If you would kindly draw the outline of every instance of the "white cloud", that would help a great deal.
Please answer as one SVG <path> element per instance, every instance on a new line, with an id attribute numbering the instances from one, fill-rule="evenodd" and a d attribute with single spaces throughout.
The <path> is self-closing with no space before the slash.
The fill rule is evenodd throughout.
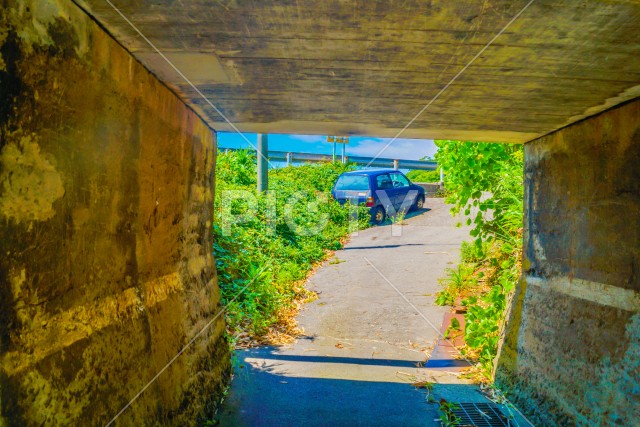
<path id="1" fill-rule="evenodd" d="M 320 135 L 300 135 L 292 134 L 288 136 L 292 139 L 297 140 L 308 143 L 311 143 L 326 142 L 326 136 Z"/>
<path id="2" fill-rule="evenodd" d="M 437 149 L 432 140 L 404 139 L 398 138 L 390 144 L 391 138 L 376 138 L 374 139 L 367 139 L 360 141 L 356 144 L 349 144 L 346 150 L 348 155 L 412 160 L 417 160 L 426 156 L 433 156 Z"/>

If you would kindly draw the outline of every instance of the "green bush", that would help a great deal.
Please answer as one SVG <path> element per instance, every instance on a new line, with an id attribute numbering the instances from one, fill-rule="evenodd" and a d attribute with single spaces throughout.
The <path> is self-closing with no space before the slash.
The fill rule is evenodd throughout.
<path id="1" fill-rule="evenodd" d="M 256 161 L 254 153 L 246 151 L 233 152 L 220 152 L 217 159 L 214 234 L 214 253 L 222 302 L 227 308 L 226 314 L 228 326 L 232 332 L 247 332 L 252 335 L 263 335 L 268 328 L 278 322 L 280 313 L 294 306 L 294 301 L 306 293 L 299 283 L 306 278 L 314 264 L 325 259 L 329 251 L 340 249 L 344 238 L 350 233 L 349 226 L 350 211 L 348 206 L 341 206 L 329 197 L 330 190 L 340 173 L 354 168 L 350 165 L 334 164 L 307 165 L 269 170 L 269 194 L 257 194 L 256 189 Z M 368 208 L 354 207 L 360 229 L 367 227 L 369 222 Z M 245 196 L 232 200 L 231 194 L 241 194 Z M 244 214 L 241 222 L 237 219 Z"/>
<path id="2" fill-rule="evenodd" d="M 409 179 L 414 182 L 422 182 L 427 183 L 440 182 L 440 174 L 439 170 L 428 171 L 424 170 L 412 170 L 406 174 Z"/>
<path id="3" fill-rule="evenodd" d="M 453 204 L 452 214 L 464 213 L 468 218 L 465 222 L 472 227 L 470 234 L 474 241 L 461 244 L 461 264 L 471 269 L 460 278 L 460 271 L 448 270 L 442 282 L 446 287 L 438 294 L 438 303 L 450 304 L 460 296 L 463 289 L 473 288 L 473 280 L 482 280 L 484 286 L 476 286 L 476 293 L 467 297 L 461 302 L 467 306 L 465 325 L 466 355 L 477 361 L 486 375 L 490 376 L 493 360 L 496 355 L 500 332 L 504 320 L 507 303 L 520 276 L 522 251 L 523 197 L 523 150 L 521 146 L 491 143 L 476 143 L 453 141 L 435 141 L 438 148 L 436 159 L 448 174 L 445 183 L 448 202 Z M 471 283 L 466 287 L 451 286 L 451 283 Z"/>
<path id="4" fill-rule="evenodd" d="M 460 258 L 462 262 L 467 263 L 477 263 L 485 259 L 485 258 L 489 252 L 491 246 L 489 242 L 483 241 L 479 244 L 464 241 L 466 242 L 462 242 L 460 250 Z"/>

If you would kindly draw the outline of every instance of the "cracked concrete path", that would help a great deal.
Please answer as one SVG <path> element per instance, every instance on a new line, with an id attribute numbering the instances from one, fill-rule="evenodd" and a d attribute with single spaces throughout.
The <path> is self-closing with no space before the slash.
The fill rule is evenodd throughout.
<path id="1" fill-rule="evenodd" d="M 402 227 L 388 225 L 371 228 L 358 233 L 308 280 L 308 287 L 319 294 L 319 298 L 306 306 L 297 318 L 306 335 L 290 346 L 257 348 L 236 352 L 235 377 L 226 399 L 219 411 L 217 419 L 223 426 L 374 426 L 391 425 L 414 426 L 437 425 L 438 405 L 427 401 L 426 391 L 416 389 L 410 385 L 416 380 L 426 380 L 438 383 L 432 392 L 434 399 L 481 402 L 485 400 L 475 387 L 456 377 L 447 366 L 430 370 L 422 366 L 439 337 L 439 331 L 446 308 L 435 305 L 435 294 L 440 288 L 438 281 L 447 267 L 456 266 L 460 243 L 468 237 L 468 229 L 454 227 L 458 219 L 452 218 L 442 199 L 428 199 L 424 210 L 411 215 Z"/>

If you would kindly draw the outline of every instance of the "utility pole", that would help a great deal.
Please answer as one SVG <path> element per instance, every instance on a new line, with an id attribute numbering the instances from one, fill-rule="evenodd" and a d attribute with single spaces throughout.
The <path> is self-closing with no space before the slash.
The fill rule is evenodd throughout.
<path id="1" fill-rule="evenodd" d="M 268 187 L 268 134 L 258 134 L 257 151 L 257 188 L 258 192 L 263 192 L 267 191 Z"/>

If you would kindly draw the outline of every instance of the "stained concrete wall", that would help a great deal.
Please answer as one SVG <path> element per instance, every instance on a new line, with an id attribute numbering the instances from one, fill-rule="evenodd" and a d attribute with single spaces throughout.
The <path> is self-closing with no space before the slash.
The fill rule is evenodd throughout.
<path id="1" fill-rule="evenodd" d="M 0 425 L 102 425 L 108 421 L 219 311 L 219 298 L 211 250 L 210 228 L 216 134 L 173 94 L 71 2 L 52 0 L 0 1 L 0 405 Z M 120 425 L 191 424 L 212 410 L 228 369 L 228 346 L 222 338 L 224 323 L 220 317 L 196 340 L 119 419 Z"/>
<path id="2" fill-rule="evenodd" d="M 518 288 L 498 365 L 497 384 L 511 391 L 511 396 L 541 425 L 626 425 L 637 425 L 640 415 L 640 99 L 525 144 L 525 243 L 524 276 Z"/>

